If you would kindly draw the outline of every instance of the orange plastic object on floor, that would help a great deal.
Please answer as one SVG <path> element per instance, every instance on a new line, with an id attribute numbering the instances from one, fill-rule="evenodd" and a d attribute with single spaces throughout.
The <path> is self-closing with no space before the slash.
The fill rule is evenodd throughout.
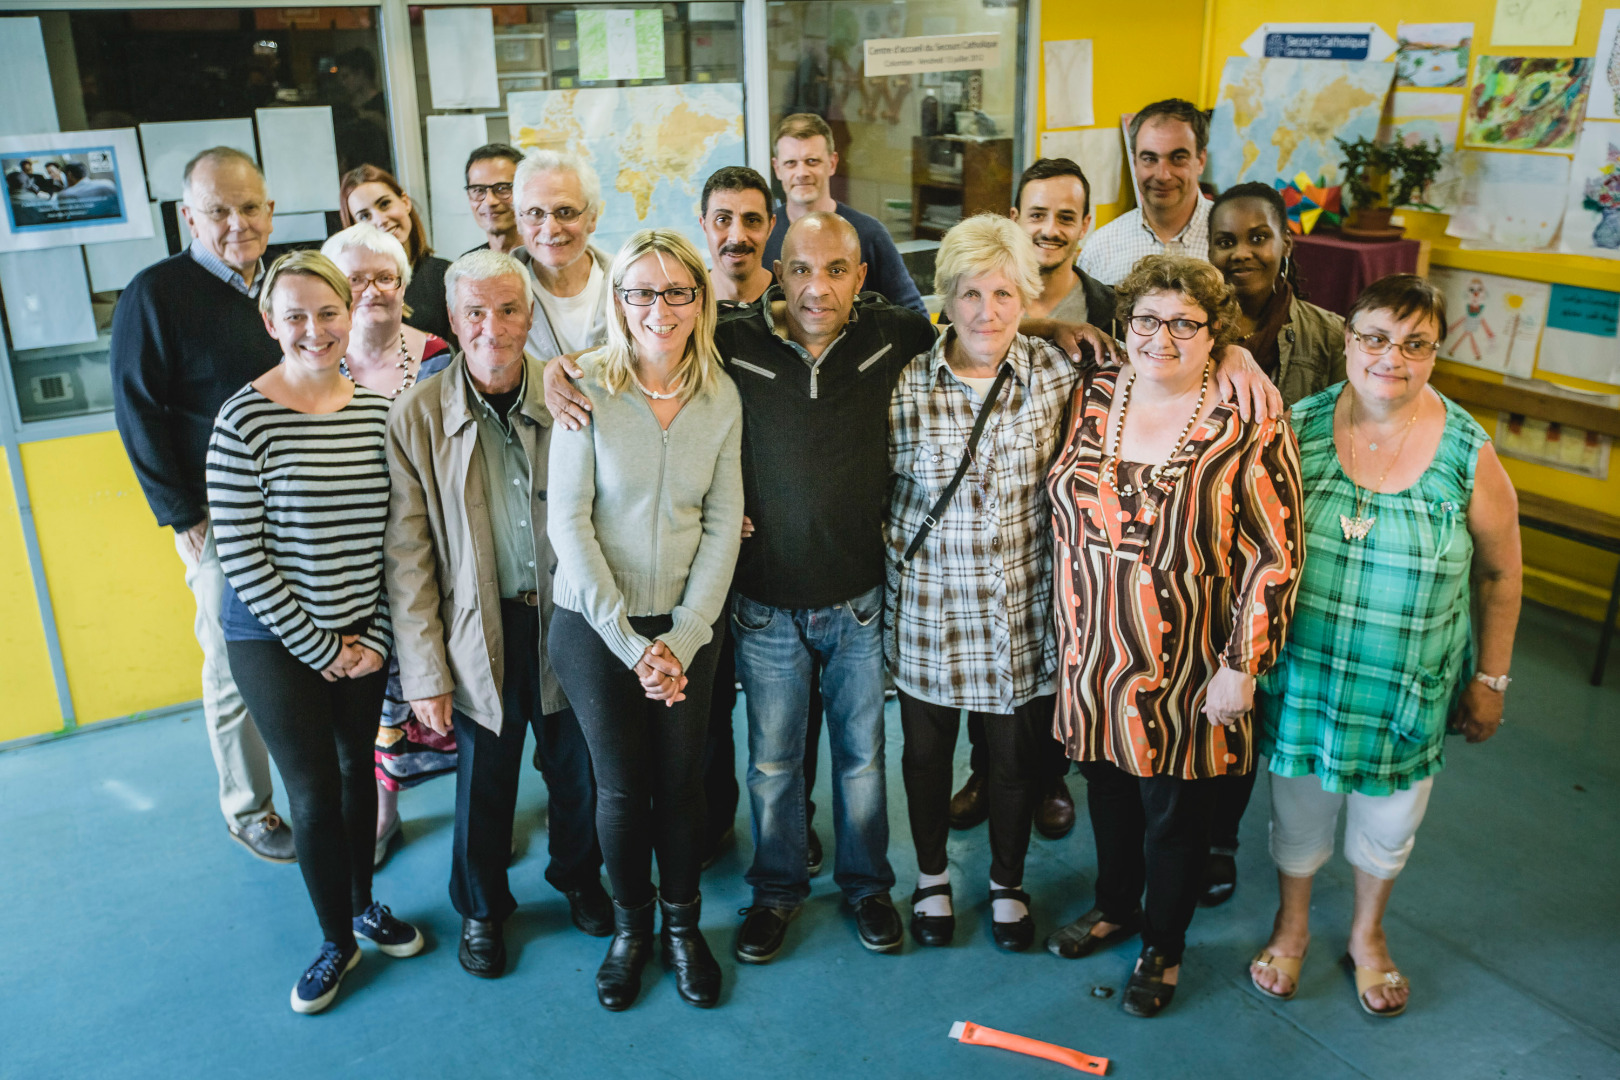
<path id="1" fill-rule="evenodd" d="M 1105 1075 L 1110 1059 L 1093 1056 L 1068 1048 L 1018 1035 L 984 1027 L 971 1022 L 959 1021 L 952 1024 L 950 1037 L 966 1044 L 994 1047 L 1052 1061 L 1094 1075 Z"/>

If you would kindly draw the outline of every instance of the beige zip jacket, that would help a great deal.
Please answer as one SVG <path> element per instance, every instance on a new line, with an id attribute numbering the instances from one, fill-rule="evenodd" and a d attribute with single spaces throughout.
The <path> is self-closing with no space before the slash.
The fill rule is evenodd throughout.
<path id="1" fill-rule="evenodd" d="M 385 571 L 404 697 L 411 701 L 452 692 L 454 708 L 496 734 L 501 731 L 505 655 L 493 536 L 483 470 L 477 459 L 477 423 L 469 405 L 465 358 L 460 353 L 438 377 L 411 389 L 396 402 L 389 418 L 387 448 L 391 482 L 389 517 L 385 538 Z M 550 581 L 556 563 L 546 532 L 546 487 L 552 420 L 543 402 L 543 363 L 527 354 L 527 381 L 517 433 L 530 464 L 532 517 L 540 591 L 541 632 L 537 662 L 541 666 L 543 709 L 549 714 L 567 707 L 567 700 L 547 658 L 546 641 L 552 608 Z"/>

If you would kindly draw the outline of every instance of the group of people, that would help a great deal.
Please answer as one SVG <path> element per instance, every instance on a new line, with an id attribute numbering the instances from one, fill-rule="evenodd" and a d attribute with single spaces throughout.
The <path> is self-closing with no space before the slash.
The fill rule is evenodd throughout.
<path id="1" fill-rule="evenodd" d="M 672 229 L 640 230 L 614 255 L 594 247 L 601 183 L 587 161 L 566 153 L 481 147 L 466 164 L 466 195 L 489 242 L 449 263 L 432 255 L 410 198 L 387 172 L 365 165 L 343 178 L 344 231 L 264 265 L 274 206 L 252 159 L 224 147 L 199 154 L 183 177 L 191 248 L 138 274 L 116 308 L 112 354 L 120 431 L 159 523 L 172 527 L 197 604 L 207 720 L 229 832 L 261 858 L 300 863 L 324 940 L 291 994 L 297 1012 L 325 1009 L 368 940 L 389 956 L 412 956 L 422 936 L 372 896 L 372 874 L 399 836 L 398 789 L 455 772 L 450 898 L 462 919 L 459 962 L 477 977 L 503 974 L 516 797 L 528 728 L 549 793 L 547 881 L 566 895 L 575 927 L 612 940 L 594 982 L 604 1008 L 629 1008 L 656 947 L 688 1003 L 717 1004 L 722 972 L 701 929 L 701 876 L 728 838 L 741 794 L 733 768 L 736 684 L 745 698 L 752 861 L 734 956 L 756 965 L 776 958 L 823 862 L 810 799 L 822 730 L 831 750 L 834 878 L 866 949 L 898 952 L 906 926 L 892 899 L 883 709 L 889 680 L 899 697 L 902 775 L 918 869 L 908 924 L 918 946 L 949 946 L 957 922 L 946 835 L 965 818 L 989 818 L 991 940 L 1016 953 L 1036 942 L 1036 907 L 1022 880 L 1032 822 L 1059 818 L 1071 761 L 1084 775 L 1098 867 L 1093 907 L 1046 937 L 1047 950 L 1070 960 L 1140 935 L 1122 1006 L 1151 1017 L 1172 1001 L 1194 910 L 1232 895 L 1238 827 L 1260 762 L 1268 764 L 1280 902 L 1273 933 L 1249 969 L 1259 992 L 1291 998 L 1308 948 L 1311 879 L 1331 854 L 1341 804 L 1357 894 L 1345 960 L 1368 1013 L 1398 1015 L 1410 992 L 1384 941 L 1381 915 L 1421 820 L 1448 729 L 1481 742 L 1499 727 L 1520 596 L 1513 488 L 1478 424 L 1426 385 L 1446 324 L 1443 296 L 1420 277 L 1399 274 L 1370 286 L 1344 320 L 1303 299 L 1281 199 L 1261 184 L 1203 198 L 1204 115 L 1175 99 L 1138 111 L 1130 132 L 1141 206 L 1091 235 L 1090 183 L 1072 160 L 1037 160 L 1019 179 L 1009 215 L 974 215 L 948 231 L 936 255 L 937 327 L 882 227 L 830 196 L 837 147 L 819 116 L 787 116 L 772 146 L 784 204 L 752 169 L 722 168 L 703 185 L 700 222 L 709 257 Z M 974 742 L 973 778 L 952 796 L 952 765 L 963 712 Z M 272 809 L 267 753 L 284 776 L 290 827 Z"/>

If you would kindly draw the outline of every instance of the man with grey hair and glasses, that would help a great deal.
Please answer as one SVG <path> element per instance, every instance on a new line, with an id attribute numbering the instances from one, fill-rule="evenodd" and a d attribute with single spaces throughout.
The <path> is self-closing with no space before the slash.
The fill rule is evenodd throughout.
<path id="1" fill-rule="evenodd" d="M 612 907 L 600 880 L 602 858 L 595 831 L 595 786 L 587 744 L 547 657 L 555 560 L 546 531 L 547 470 L 552 421 L 543 401 L 542 362 L 526 351 L 533 303 L 529 271 L 512 255 L 477 249 L 455 261 L 445 275 L 450 321 L 463 349 L 438 377 L 402 393 L 391 412 L 387 447 L 391 484 L 385 571 L 402 692 L 419 721 L 442 735 L 454 731 L 458 752 L 451 899 L 463 919 L 459 958 L 466 972 L 485 978 L 499 977 L 507 966 L 503 924 L 517 906 L 506 877 L 526 729 L 536 730 L 536 758 L 549 790 L 547 882 L 566 895 L 574 925 L 591 936 L 607 936 L 613 929 Z"/>
<path id="2" fill-rule="evenodd" d="M 296 861 L 292 832 L 274 811 L 268 753 L 231 675 L 220 620 L 220 601 L 224 579 L 210 526 L 204 478 L 205 457 L 216 414 L 227 398 L 280 362 L 281 348 L 265 330 L 257 303 L 274 208 L 258 165 L 249 155 L 228 147 L 214 147 L 200 153 L 185 166 L 182 213 L 192 236 L 189 249 L 137 273 L 119 299 L 113 319 L 110 362 L 117 425 L 134 470 L 159 525 L 171 527 L 196 605 L 195 634 L 203 652 L 202 701 L 206 727 L 219 776 L 219 802 L 231 835 L 261 859 L 284 864 Z"/>
<path id="3" fill-rule="evenodd" d="M 531 151 L 516 169 L 513 186 L 518 226 L 524 249 L 518 257 L 530 267 L 534 314 L 528 337 L 529 351 L 542 362 L 563 354 L 582 352 L 606 343 L 608 304 L 607 272 L 611 256 L 590 243 L 602 207 L 601 184 L 592 164 L 575 154 L 547 150 Z"/>

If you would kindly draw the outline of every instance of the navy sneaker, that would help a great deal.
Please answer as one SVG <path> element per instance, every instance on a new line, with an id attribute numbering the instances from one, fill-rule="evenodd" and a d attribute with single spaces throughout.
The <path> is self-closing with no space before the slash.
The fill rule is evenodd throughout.
<path id="1" fill-rule="evenodd" d="M 303 1014 L 312 1014 L 324 1010 L 335 997 L 344 975 L 359 963 L 360 951 L 357 946 L 346 957 L 338 944 L 326 940 L 316 961 L 308 968 L 292 991 L 290 1001 L 294 1011 Z"/>
<path id="2" fill-rule="evenodd" d="M 389 908 L 378 902 L 373 902 L 362 915 L 353 918 L 353 932 L 356 940 L 367 940 L 376 945 L 384 954 L 394 957 L 408 957 L 419 953 L 424 945 L 424 939 L 415 927 L 392 916 Z"/>

